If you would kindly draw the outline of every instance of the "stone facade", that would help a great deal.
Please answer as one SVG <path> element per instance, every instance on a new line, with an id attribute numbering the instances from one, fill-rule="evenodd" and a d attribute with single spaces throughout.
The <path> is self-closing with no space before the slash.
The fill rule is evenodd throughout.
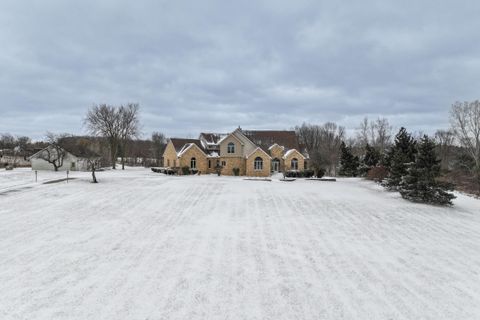
<path id="1" fill-rule="evenodd" d="M 271 158 L 266 152 L 259 148 L 252 153 L 247 157 L 246 162 L 246 175 L 254 177 L 266 177 L 270 176 L 271 170 Z M 255 159 L 261 158 L 263 164 L 261 170 L 255 169 Z"/>
<path id="2" fill-rule="evenodd" d="M 239 174 L 241 175 L 245 175 L 245 159 L 242 157 L 234 157 L 230 156 L 228 157 L 220 157 L 220 162 L 222 166 L 222 169 L 221 174 L 224 175 L 234 175 L 233 169 L 236 168 L 240 169 Z"/>
<path id="3" fill-rule="evenodd" d="M 174 146 L 173 145 L 172 141 L 169 141 L 166 147 L 164 152 L 163 157 L 164 166 L 174 168 L 178 167 L 179 162 L 178 160 L 177 153 Z"/>
<path id="4" fill-rule="evenodd" d="M 284 163 L 285 169 L 286 171 L 291 170 L 297 170 L 301 171 L 304 170 L 304 163 L 305 158 L 301 153 L 296 150 L 292 150 L 288 155 L 284 156 Z M 293 158 L 297 160 L 297 168 L 292 168 L 292 162 Z"/>
<path id="5" fill-rule="evenodd" d="M 226 158 L 231 157 L 242 157 L 244 154 L 244 144 L 239 139 L 235 137 L 236 136 L 232 134 L 223 139 L 219 145 L 219 153 L 222 157 Z M 228 150 L 229 145 L 233 145 L 233 153 L 229 152 L 229 148 Z"/>
<path id="6" fill-rule="evenodd" d="M 272 171 L 281 172 L 292 169 L 292 159 L 297 159 L 297 170 L 303 170 L 307 159 L 297 148 L 299 144 L 294 131 L 244 131 L 240 127 L 229 134 L 215 133 L 201 133 L 199 139 L 170 138 L 164 153 L 164 166 L 180 169 L 185 166 L 191 167 L 191 160 L 194 156 L 196 163 L 196 168 L 202 173 L 216 173 L 217 167 L 221 167 L 221 175 L 234 175 L 234 168 L 238 168 L 240 175 L 263 177 L 270 176 Z M 262 168 L 255 168 L 255 160 L 259 156 L 262 160 Z"/>
<path id="7" fill-rule="evenodd" d="M 283 172 L 285 167 L 284 166 L 283 156 L 285 148 L 278 145 L 279 144 L 275 144 L 269 148 L 270 155 L 272 159 L 272 171 Z M 278 162 L 278 169 L 274 164 L 274 162 Z"/>
<path id="8" fill-rule="evenodd" d="M 190 145 L 192 146 L 184 151 L 179 159 L 179 164 L 180 168 L 187 167 L 191 169 L 197 169 L 199 172 L 204 174 L 207 173 L 207 157 L 205 153 L 195 145 Z M 192 159 L 195 159 L 195 167 L 192 167 Z"/>

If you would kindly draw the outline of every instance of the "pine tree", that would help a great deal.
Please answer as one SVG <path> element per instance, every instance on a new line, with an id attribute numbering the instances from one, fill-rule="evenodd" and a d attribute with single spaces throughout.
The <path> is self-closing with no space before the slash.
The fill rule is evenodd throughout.
<path id="1" fill-rule="evenodd" d="M 407 173 L 408 164 L 415 161 L 416 147 L 416 142 L 403 126 L 396 136 L 394 145 L 389 151 L 387 155 L 388 163 L 387 168 L 389 172 L 388 178 L 384 181 L 383 185 L 390 190 L 397 190 L 402 179 Z"/>
<path id="2" fill-rule="evenodd" d="M 440 174 L 440 161 L 437 157 L 435 151 L 435 145 L 434 141 L 425 135 L 421 140 L 418 147 L 418 153 L 415 161 L 408 166 L 407 173 L 402 179 L 399 190 L 403 198 L 416 202 L 444 205 L 451 205 L 455 196 L 447 191 L 452 191 L 452 185 L 440 182 L 436 180 Z"/>
<path id="3" fill-rule="evenodd" d="M 375 167 L 379 164 L 381 159 L 381 155 L 379 151 L 375 148 L 371 146 L 367 143 L 365 147 L 365 153 L 360 164 L 359 169 L 359 173 L 362 175 L 366 175 L 370 169 L 374 168 Z"/>
<path id="4" fill-rule="evenodd" d="M 367 143 L 365 149 L 365 155 L 363 161 L 364 164 L 368 167 L 375 167 L 380 161 L 381 156 L 379 151 Z"/>
<path id="5" fill-rule="evenodd" d="M 340 166 L 339 175 L 344 176 L 354 177 L 358 175 L 359 160 L 358 156 L 354 156 L 352 152 L 351 147 L 347 147 L 343 141 L 341 144 L 341 151 Z"/>

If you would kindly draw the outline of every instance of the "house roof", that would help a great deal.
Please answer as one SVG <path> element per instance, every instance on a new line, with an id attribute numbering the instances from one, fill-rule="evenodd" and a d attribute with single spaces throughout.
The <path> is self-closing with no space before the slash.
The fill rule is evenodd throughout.
<path id="1" fill-rule="evenodd" d="M 265 151 L 268 151 L 271 146 L 275 144 L 282 146 L 286 149 L 295 149 L 300 150 L 302 149 L 300 145 L 295 131 L 279 130 L 242 130 L 242 133 L 248 138 L 255 144 L 260 147 Z"/>
<path id="2" fill-rule="evenodd" d="M 256 149 L 254 150 L 244 158 L 248 158 L 247 159 L 249 158 L 258 151 L 260 151 L 264 153 L 267 157 L 271 159 L 271 157 L 266 151 L 259 147 L 256 147 L 258 148 L 254 148 Z"/>
<path id="3" fill-rule="evenodd" d="M 194 139 L 174 138 L 170 138 L 170 140 L 172 143 L 177 153 L 177 154 L 183 149 L 186 144 L 188 144 L 192 143 L 196 145 L 205 153 L 205 150 L 200 140 L 198 139 Z"/>
<path id="4" fill-rule="evenodd" d="M 227 135 L 228 134 L 220 133 L 200 133 L 200 137 L 202 137 L 205 141 L 206 143 L 211 144 L 218 144 L 218 143 L 221 139 Z"/>
<path id="5" fill-rule="evenodd" d="M 198 147 L 198 146 L 194 143 L 189 143 L 185 145 L 184 146 L 179 153 L 178 151 L 177 157 L 181 157 L 185 152 L 193 147 L 197 147 L 199 148 L 202 153 L 206 156 L 207 156 L 203 149 Z"/>
<path id="6" fill-rule="evenodd" d="M 284 154 L 283 159 L 285 159 L 289 157 L 292 153 L 297 152 L 301 155 L 299 156 L 301 156 L 305 159 L 306 157 L 299 152 L 298 152 L 299 151 L 295 149 L 291 149 L 289 150 Z"/>
<path id="7" fill-rule="evenodd" d="M 84 145 L 78 144 L 70 144 L 65 146 L 61 146 L 62 149 L 78 158 L 84 158 L 89 159 L 96 158 L 100 158 L 101 156 L 94 152 Z M 46 147 L 36 152 L 36 153 L 29 157 L 29 159 L 35 158 L 39 156 L 42 151 L 53 146 L 51 144 Z"/>
<path id="8" fill-rule="evenodd" d="M 283 146 L 277 145 L 279 144 L 275 143 L 269 147 L 268 150 L 272 150 L 274 147 L 278 147 L 282 149 L 282 150 L 286 148 Z"/>

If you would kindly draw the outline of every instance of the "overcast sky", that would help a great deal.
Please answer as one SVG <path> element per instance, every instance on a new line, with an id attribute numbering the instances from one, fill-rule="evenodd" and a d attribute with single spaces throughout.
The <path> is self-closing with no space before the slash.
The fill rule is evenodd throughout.
<path id="1" fill-rule="evenodd" d="M 202 131 L 230 131 L 239 126 L 249 129 L 288 129 L 304 122 L 320 123 L 334 121 L 354 130 L 363 117 L 387 117 L 395 127 L 406 126 L 409 130 L 431 132 L 448 126 L 448 112 L 453 101 L 480 99 L 480 1 L 419 1 L 278 1 L 174 1 L 127 1 L 109 0 L 55 1 L 45 0 L 33 1 L 1 0 L 0 8 L 0 131 L 40 138 L 48 131 L 79 134 L 85 132 L 82 121 L 89 107 L 99 103 L 118 104 L 137 101 L 140 105 L 144 136 L 149 137 L 152 131 L 161 131 L 170 136 L 195 136 Z"/>

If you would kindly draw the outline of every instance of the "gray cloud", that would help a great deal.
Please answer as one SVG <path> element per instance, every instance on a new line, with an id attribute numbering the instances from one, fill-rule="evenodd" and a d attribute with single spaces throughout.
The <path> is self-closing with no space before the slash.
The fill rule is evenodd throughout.
<path id="1" fill-rule="evenodd" d="M 448 110 L 453 101 L 478 99 L 480 60 L 479 23 L 477 16 L 480 6 L 476 1 L 355 1 L 338 3 L 331 1 L 265 1 L 248 3 L 220 1 L 93 1 L 71 2 L 46 0 L 26 2 L 7 0 L 0 3 L 0 40 L 3 45 L 0 54 L 0 132 L 30 135 L 38 139 L 47 131 L 83 133 L 82 120 L 88 107 L 95 103 L 112 103 L 139 102 L 142 109 L 143 131 L 147 137 L 155 129 L 174 136 L 196 135 L 203 130 L 228 131 L 239 125 L 246 128 L 290 128 L 305 121 L 315 122 L 336 121 L 353 130 L 366 114 L 372 118 L 385 115 L 396 126 L 405 126 L 412 130 L 430 132 L 448 125 Z"/>

